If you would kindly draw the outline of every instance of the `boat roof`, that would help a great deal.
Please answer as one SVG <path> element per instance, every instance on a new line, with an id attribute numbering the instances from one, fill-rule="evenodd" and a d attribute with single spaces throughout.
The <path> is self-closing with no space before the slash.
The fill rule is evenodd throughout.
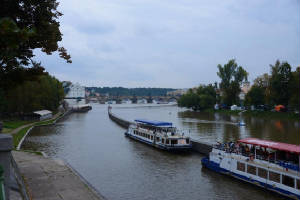
<path id="1" fill-rule="evenodd" d="M 271 141 L 258 139 L 256 138 L 247 138 L 239 140 L 239 142 L 249 144 L 260 146 L 273 149 L 290 152 L 300 154 L 300 145 L 289 144 L 285 143 Z"/>
<path id="2" fill-rule="evenodd" d="M 170 122 L 159 121 L 153 120 L 140 119 L 136 119 L 135 122 L 140 123 L 141 123 L 153 126 L 158 126 L 162 127 L 160 126 L 171 127 L 172 125 L 172 123 Z"/>

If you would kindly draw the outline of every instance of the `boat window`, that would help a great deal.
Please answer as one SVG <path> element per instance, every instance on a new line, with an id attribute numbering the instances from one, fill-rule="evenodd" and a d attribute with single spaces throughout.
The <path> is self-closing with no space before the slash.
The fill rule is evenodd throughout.
<path id="1" fill-rule="evenodd" d="M 251 174 L 256 175 L 256 167 L 251 165 L 247 165 L 247 173 Z"/>
<path id="2" fill-rule="evenodd" d="M 171 140 L 171 144 L 178 144 L 178 141 L 176 140 Z"/>
<path id="3" fill-rule="evenodd" d="M 262 168 L 258 168 L 258 175 L 259 177 L 267 179 L 267 170 L 266 170 Z"/>
<path id="4" fill-rule="evenodd" d="M 153 136 L 151 134 L 151 140 L 153 140 Z"/>
<path id="5" fill-rule="evenodd" d="M 162 139 L 162 143 L 164 144 L 164 139 Z"/>
<path id="6" fill-rule="evenodd" d="M 158 137 L 156 137 L 156 141 L 158 141 L 159 143 L 160 139 L 159 137 Z"/>
<path id="7" fill-rule="evenodd" d="M 269 180 L 279 183 L 280 183 L 280 174 L 270 171 L 269 172 Z"/>
<path id="8" fill-rule="evenodd" d="M 240 162 L 237 162 L 237 170 L 244 172 L 245 172 L 245 164 Z"/>
<path id="9" fill-rule="evenodd" d="M 187 137 L 186 142 L 188 145 L 189 143 L 189 139 Z"/>
<path id="10" fill-rule="evenodd" d="M 169 144 L 169 139 L 166 139 L 166 144 Z"/>
<path id="11" fill-rule="evenodd" d="M 300 179 L 296 179 L 296 187 L 299 191 L 300 189 Z"/>
<path id="12" fill-rule="evenodd" d="M 294 188 L 294 178 L 284 175 L 282 175 L 282 184 L 283 184 L 290 187 Z"/>

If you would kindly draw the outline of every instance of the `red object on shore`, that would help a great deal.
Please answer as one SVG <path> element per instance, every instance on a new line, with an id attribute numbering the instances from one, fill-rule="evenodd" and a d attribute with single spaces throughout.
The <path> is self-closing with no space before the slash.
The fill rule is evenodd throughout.
<path id="1" fill-rule="evenodd" d="M 247 138 L 243 139 L 237 141 L 241 143 L 242 143 L 255 145 L 278 150 L 290 152 L 298 154 L 300 154 L 300 145 L 296 145 L 284 143 L 277 142 L 265 140 L 263 140 L 255 138 Z"/>
<path id="2" fill-rule="evenodd" d="M 285 106 L 281 105 L 277 105 L 276 107 L 275 105 L 275 109 L 277 112 L 284 111 L 285 110 Z"/>

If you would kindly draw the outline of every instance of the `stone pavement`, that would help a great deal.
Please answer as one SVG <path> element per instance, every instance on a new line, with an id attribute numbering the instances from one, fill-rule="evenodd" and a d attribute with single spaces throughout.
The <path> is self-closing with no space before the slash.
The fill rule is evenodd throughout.
<path id="1" fill-rule="evenodd" d="M 105 199 L 93 189 L 83 182 L 85 181 L 82 179 L 61 160 L 55 160 L 41 156 L 32 153 L 17 151 L 13 151 L 12 154 L 17 163 L 21 173 L 23 175 L 25 184 L 28 186 L 28 191 L 30 196 L 34 200 L 91 200 L 100 200 Z"/>

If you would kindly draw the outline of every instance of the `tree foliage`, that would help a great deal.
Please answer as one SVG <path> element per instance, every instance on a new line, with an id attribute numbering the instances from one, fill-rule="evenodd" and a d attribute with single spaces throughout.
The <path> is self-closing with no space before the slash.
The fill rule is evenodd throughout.
<path id="1" fill-rule="evenodd" d="M 291 66 L 286 62 L 282 62 L 281 64 L 279 60 L 277 60 L 275 64 L 276 65 L 270 65 L 271 69 L 270 86 L 270 93 L 271 103 L 273 104 L 277 104 L 288 105 L 288 104 L 290 97 L 290 87 L 292 75 L 291 70 Z"/>
<path id="2" fill-rule="evenodd" d="M 257 85 L 253 85 L 250 90 L 246 95 L 245 100 L 245 104 L 248 105 L 255 105 L 253 106 L 264 105 L 265 103 L 265 88 L 262 87 Z"/>
<path id="3" fill-rule="evenodd" d="M 300 92 L 299 87 L 300 83 L 299 79 L 300 75 L 300 67 L 296 67 L 298 68 L 293 72 L 292 71 L 290 85 L 289 87 L 290 93 L 289 105 L 293 107 L 294 108 L 299 110 L 299 98 Z"/>
<path id="4" fill-rule="evenodd" d="M 67 62 L 71 62 L 70 57 L 67 53 L 65 48 L 58 46 L 58 42 L 62 40 L 62 35 L 59 29 L 60 23 L 59 25 L 58 18 L 63 15 L 57 9 L 58 3 L 56 0 L 38 1 L 18 0 L 20 1 L 2 0 L 0 8 L 0 66 L 6 68 L 13 68 L 24 65 L 26 66 L 30 64 L 30 61 L 33 56 L 33 50 L 39 48 L 48 55 L 56 51 L 59 51 L 60 57 L 64 58 Z"/>
<path id="5" fill-rule="evenodd" d="M 33 60 L 35 48 L 49 55 L 58 50 L 60 58 L 61 57 L 71 64 L 71 58 L 64 47 L 57 45 L 62 39 L 62 35 L 59 29 L 60 25 L 58 19 L 62 14 L 57 9 L 59 3 L 55 0 L 38 1 L 34 0 L 30 1 L 26 0 L 2 0 L 0 6 L 0 113 L 7 112 L 19 113 L 30 112 L 39 109 L 48 109 L 52 110 L 56 109 L 63 95 L 59 81 L 45 73 L 41 64 Z"/>
<path id="6" fill-rule="evenodd" d="M 209 108 L 213 108 L 213 107 L 216 102 L 216 94 L 214 86 L 211 85 L 211 84 L 207 86 L 203 85 L 202 85 L 195 89 L 189 89 L 187 93 L 181 96 L 179 100 L 178 101 L 178 106 L 183 107 L 191 108 L 194 110 L 201 110 Z"/>
<path id="7" fill-rule="evenodd" d="M 299 110 L 299 89 L 300 81 L 299 83 L 300 70 L 299 66 L 295 71 L 291 71 L 291 66 L 286 62 L 281 63 L 278 59 L 274 65 L 270 65 L 271 71 L 270 75 L 266 73 L 256 78 L 253 85 L 249 91 L 246 96 L 246 105 L 253 105 L 257 106 L 262 104 L 272 106 L 280 104 L 287 106 L 291 108 Z"/>
<path id="8" fill-rule="evenodd" d="M 240 101 L 238 96 L 241 90 L 240 91 L 240 86 L 242 82 L 242 81 L 247 80 L 248 72 L 236 63 L 234 59 L 228 61 L 228 63 L 223 66 L 219 64 L 218 67 L 217 65 L 219 71 L 217 73 L 221 80 L 220 87 L 222 94 L 222 102 L 228 105 L 236 104 Z"/>
<path id="9" fill-rule="evenodd" d="M 64 92 L 61 84 L 56 78 L 46 74 L 39 76 L 37 80 L 28 80 L 8 91 L 5 97 L 4 101 L 5 107 L 2 107 L 1 112 L 7 113 L 11 113 L 20 114 L 29 113 L 33 111 L 45 109 L 50 110 L 56 110 L 64 96 Z"/>

